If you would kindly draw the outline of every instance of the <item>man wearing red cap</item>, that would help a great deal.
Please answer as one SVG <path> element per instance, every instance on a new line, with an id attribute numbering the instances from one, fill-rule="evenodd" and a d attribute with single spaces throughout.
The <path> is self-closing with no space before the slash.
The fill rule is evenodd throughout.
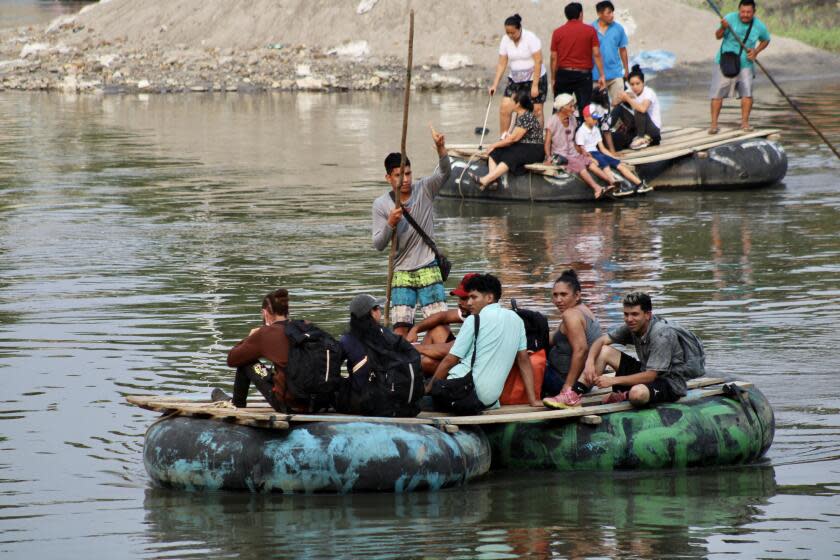
<path id="1" fill-rule="evenodd" d="M 478 275 L 475 273 L 466 273 L 456 288 L 450 291 L 450 295 L 457 297 L 458 301 L 457 309 L 439 312 L 432 315 L 412 327 L 406 335 L 406 339 L 413 344 L 417 342 L 419 333 L 427 333 L 422 342 L 414 345 L 421 355 L 421 362 L 424 372 L 429 375 L 433 374 L 439 363 L 448 353 L 454 343 L 455 337 L 452 333 L 449 325 L 456 324 L 462 324 L 470 312 L 467 306 L 469 293 L 465 290 L 465 282 Z"/>

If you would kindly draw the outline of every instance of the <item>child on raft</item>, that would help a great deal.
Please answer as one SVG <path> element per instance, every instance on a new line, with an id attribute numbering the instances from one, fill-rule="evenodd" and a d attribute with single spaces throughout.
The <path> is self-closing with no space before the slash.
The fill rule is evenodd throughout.
<path id="1" fill-rule="evenodd" d="M 556 97 L 553 105 L 556 112 L 547 120 L 545 127 L 545 163 L 549 165 L 561 165 L 570 173 L 577 174 L 593 191 L 596 200 L 601 198 L 607 191 L 597 183 L 587 169 L 588 168 L 604 181 L 608 181 L 607 176 L 601 172 L 596 162 L 587 154 L 575 146 L 574 138 L 577 122 L 574 115 L 576 99 L 572 94 L 562 93 Z"/>
<path id="2" fill-rule="evenodd" d="M 636 193 L 645 193 L 654 190 L 631 171 L 630 167 L 619 160 L 616 155 L 606 148 L 597 122 L 592 113 L 591 105 L 586 105 L 583 110 L 583 123 L 577 131 L 574 142 L 593 158 L 602 172 L 606 175 L 606 179 L 614 189 L 617 180 L 611 170 L 612 166 L 624 177 L 632 183 L 633 188 L 626 188 L 613 192 L 613 196 L 626 196 Z"/>

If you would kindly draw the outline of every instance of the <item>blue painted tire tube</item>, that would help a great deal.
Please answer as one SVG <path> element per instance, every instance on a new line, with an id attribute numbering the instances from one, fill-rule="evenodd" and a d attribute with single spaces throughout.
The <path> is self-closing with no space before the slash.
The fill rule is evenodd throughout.
<path id="1" fill-rule="evenodd" d="M 709 466 L 732 465 L 752 463 L 762 458 L 772 443 L 774 435 L 774 414 L 769 402 L 756 387 L 743 390 L 743 397 L 716 396 L 603 415 L 600 425 L 583 424 L 575 419 L 484 426 L 493 452 L 492 469 L 543 469 L 563 471 L 580 470 L 676 469 Z"/>
<path id="2" fill-rule="evenodd" d="M 144 464 L 152 480 L 163 486 L 191 490 L 246 490 L 254 492 L 312 493 L 344 493 L 366 491 L 404 492 L 460 485 L 489 471 L 491 454 L 487 439 L 481 429 L 464 429 L 451 435 L 430 425 L 320 422 L 294 425 L 290 430 L 268 430 L 204 419 L 181 417 L 166 417 L 154 423 L 147 431 L 144 446 Z"/>

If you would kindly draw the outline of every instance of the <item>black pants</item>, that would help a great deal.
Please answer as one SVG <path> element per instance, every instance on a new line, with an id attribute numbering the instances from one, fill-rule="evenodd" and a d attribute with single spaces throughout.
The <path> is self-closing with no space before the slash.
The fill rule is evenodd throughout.
<path id="1" fill-rule="evenodd" d="M 616 150 L 620 150 L 626 148 L 635 136 L 641 137 L 646 135 L 650 137 L 652 145 L 658 145 L 661 141 L 661 134 L 660 130 L 653 122 L 649 113 L 634 112 L 623 103 L 614 109 L 612 115 L 612 119 L 614 123 L 620 122 L 623 134 L 618 135 L 614 134 L 613 139 Z M 620 136 L 623 140 L 619 143 L 626 144 L 620 147 L 618 142 L 616 142 L 616 136 Z"/>
<path id="2" fill-rule="evenodd" d="M 282 412 L 288 411 L 285 404 L 279 401 L 273 391 L 273 371 L 259 363 L 255 363 L 237 368 L 234 383 L 232 402 L 237 408 L 242 408 L 246 406 L 248 393 L 251 383 L 253 383 L 275 411 Z"/>
<path id="3" fill-rule="evenodd" d="M 576 98 L 578 110 L 582 114 L 583 107 L 590 104 L 593 88 L 592 72 L 587 72 L 557 69 L 555 76 L 555 80 L 553 86 L 553 93 L 554 97 L 562 93 L 574 94 Z"/>
<path id="4" fill-rule="evenodd" d="M 650 396 L 649 404 L 653 404 L 663 402 L 675 402 L 681 397 L 674 392 L 669 383 L 663 379 L 659 377 L 653 381 L 644 385 L 648 388 Z M 621 353 L 621 358 L 619 366 L 616 371 L 616 378 L 631 375 L 643 371 L 643 366 L 637 359 L 627 354 Z M 612 392 L 622 392 L 629 391 L 633 385 L 612 385 Z"/>

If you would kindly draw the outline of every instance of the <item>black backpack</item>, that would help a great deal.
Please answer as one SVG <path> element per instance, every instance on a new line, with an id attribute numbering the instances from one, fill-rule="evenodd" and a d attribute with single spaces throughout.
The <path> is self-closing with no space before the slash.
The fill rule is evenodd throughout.
<path id="1" fill-rule="evenodd" d="M 511 307 L 513 311 L 517 313 L 524 323 L 527 342 L 527 350 L 535 352 L 549 347 L 550 332 L 547 317 L 540 312 L 518 308 L 516 299 L 511 299 Z"/>
<path id="2" fill-rule="evenodd" d="M 343 359 L 340 345 L 332 336 L 315 325 L 302 320 L 288 321 L 285 329 L 290 345 L 289 356 L 286 374 L 287 389 L 298 399 L 309 399 L 311 412 L 327 407 L 332 403 L 333 397 L 344 381 L 341 367 Z"/>
<path id="3" fill-rule="evenodd" d="M 424 395 L 424 378 L 419 354 L 409 342 L 385 328 L 382 332 L 381 344 L 372 344 L 368 342 L 362 342 L 368 357 L 370 368 L 368 383 L 360 397 L 360 407 L 363 414 L 381 417 L 414 417 L 420 413 L 419 401 Z"/>

